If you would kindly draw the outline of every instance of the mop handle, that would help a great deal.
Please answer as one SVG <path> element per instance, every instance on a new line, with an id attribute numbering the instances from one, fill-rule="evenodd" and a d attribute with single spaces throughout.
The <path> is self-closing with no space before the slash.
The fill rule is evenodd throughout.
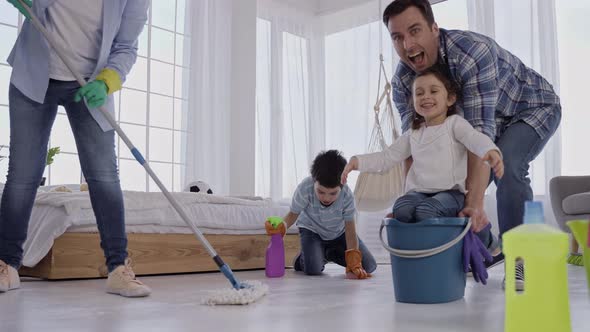
<path id="1" fill-rule="evenodd" d="M 154 181 L 179 215 L 192 230 L 198 239 L 204 246 L 209 254 L 215 261 L 220 268 L 225 264 L 198 228 L 192 223 L 187 215 L 178 203 L 162 183 L 139 151 L 135 147 L 127 136 L 116 122 L 112 116 L 103 105 L 99 109 L 113 128 L 128 147 L 135 158 L 145 169 L 149 175 Z M 33 24 L 42 34 L 67 67 L 71 73 L 75 76 L 76 80 L 81 86 L 85 86 L 87 83 L 85 79 L 75 72 L 74 67 L 70 61 L 65 55 L 66 53 L 47 31 L 33 12 L 22 0 L 19 1 L 27 11 Z"/>
<path id="2" fill-rule="evenodd" d="M 463 231 L 455 238 L 447 243 L 437 247 L 428 249 L 418 250 L 405 250 L 392 248 L 383 241 L 382 231 L 385 226 L 383 221 L 380 227 L 379 235 L 382 245 L 386 250 L 395 256 L 405 258 L 423 258 L 432 256 L 440 253 L 452 247 L 459 242 L 460 242 L 470 229 L 472 224 L 471 219 L 468 219 L 468 222 Z"/>

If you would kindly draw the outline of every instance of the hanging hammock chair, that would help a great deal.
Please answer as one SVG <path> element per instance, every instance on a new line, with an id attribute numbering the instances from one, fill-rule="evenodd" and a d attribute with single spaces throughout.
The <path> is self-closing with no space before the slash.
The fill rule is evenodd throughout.
<path id="1" fill-rule="evenodd" d="M 405 174 L 402 162 L 391 169 L 381 173 L 374 173 L 364 172 L 360 173 L 355 186 L 354 193 L 357 209 L 360 211 L 372 212 L 390 209 L 393 205 L 396 199 L 404 193 Z M 379 75 L 377 100 L 373 109 L 374 113 L 374 125 L 371 135 L 368 148 L 368 152 L 377 152 L 382 151 L 388 148 L 387 139 L 392 143 L 398 139 L 399 135 L 396 125 L 391 98 L 391 85 L 388 80 L 384 66 L 383 54 L 380 54 L 380 71 Z M 385 82 L 382 93 L 378 95 L 381 90 L 381 80 L 383 77 Z M 383 103 L 385 107 L 382 109 Z"/>

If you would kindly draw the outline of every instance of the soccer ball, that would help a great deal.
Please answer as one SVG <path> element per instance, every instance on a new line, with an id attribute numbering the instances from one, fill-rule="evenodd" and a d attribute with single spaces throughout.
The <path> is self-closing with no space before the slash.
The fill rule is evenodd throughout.
<path id="1" fill-rule="evenodd" d="M 195 181 L 188 184 L 184 191 L 189 192 L 204 193 L 209 194 L 213 194 L 213 192 L 209 185 L 206 182 L 202 181 Z"/>

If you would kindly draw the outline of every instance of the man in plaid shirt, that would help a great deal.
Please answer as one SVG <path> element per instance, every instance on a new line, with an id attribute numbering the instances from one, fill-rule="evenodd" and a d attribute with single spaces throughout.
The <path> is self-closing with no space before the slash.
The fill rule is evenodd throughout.
<path id="1" fill-rule="evenodd" d="M 500 231 L 500 236 L 523 222 L 524 202 L 534 198 L 528 175 L 529 164 L 540 152 L 557 129 L 561 118 L 561 108 L 559 98 L 546 80 L 532 69 L 525 66 L 520 59 L 501 47 L 491 38 L 469 31 L 438 29 L 428 0 L 395 0 L 384 11 L 383 20 L 389 31 L 396 51 L 401 61 L 392 80 L 394 102 L 401 116 L 403 132 L 410 128 L 415 113 L 411 104 L 411 87 L 416 73 L 432 66 L 439 66 L 459 88 L 460 93 L 457 107 L 471 125 L 491 138 L 502 151 L 506 171 L 501 181 L 490 176 L 490 167 L 475 155 L 470 153 L 468 163 L 467 194 L 464 208 L 459 216 L 472 217 L 474 231 L 479 232 L 489 223 L 483 209 L 484 193 L 491 179 L 497 184 L 497 207 Z M 522 284 L 525 272 L 517 267 L 517 287 Z M 493 265 L 503 262 L 503 254 L 496 254 Z"/>

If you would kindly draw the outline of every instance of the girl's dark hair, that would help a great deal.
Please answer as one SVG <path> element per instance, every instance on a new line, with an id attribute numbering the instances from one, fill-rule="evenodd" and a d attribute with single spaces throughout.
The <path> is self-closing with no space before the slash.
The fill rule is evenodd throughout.
<path id="1" fill-rule="evenodd" d="M 347 163 L 346 159 L 342 156 L 340 152 L 336 150 L 321 151 L 315 158 L 311 167 L 311 172 L 312 178 L 322 186 L 328 188 L 333 188 L 341 186 L 341 175 Z"/>
<path id="2" fill-rule="evenodd" d="M 395 0 L 389 4 L 386 8 L 383 13 L 383 21 L 386 27 L 388 26 L 388 22 L 391 17 L 394 17 L 400 14 L 410 7 L 415 7 L 420 10 L 423 16 L 429 25 L 430 27 L 435 23 L 433 12 L 430 4 L 428 0 Z"/>
<path id="3" fill-rule="evenodd" d="M 413 86 L 416 80 L 420 77 L 431 75 L 435 76 L 438 80 L 442 82 L 449 96 L 454 95 L 458 100 L 459 96 L 459 90 L 456 84 L 441 70 L 437 66 L 433 66 L 421 72 L 417 73 L 412 84 L 412 90 L 413 90 Z M 413 96 L 414 92 L 412 91 L 412 97 L 410 103 L 412 107 L 413 114 L 412 127 L 413 130 L 419 129 L 425 120 L 422 116 L 417 113 L 413 104 Z M 447 112 L 447 116 L 457 114 L 456 107 L 457 100 L 455 103 L 448 108 Z"/>

